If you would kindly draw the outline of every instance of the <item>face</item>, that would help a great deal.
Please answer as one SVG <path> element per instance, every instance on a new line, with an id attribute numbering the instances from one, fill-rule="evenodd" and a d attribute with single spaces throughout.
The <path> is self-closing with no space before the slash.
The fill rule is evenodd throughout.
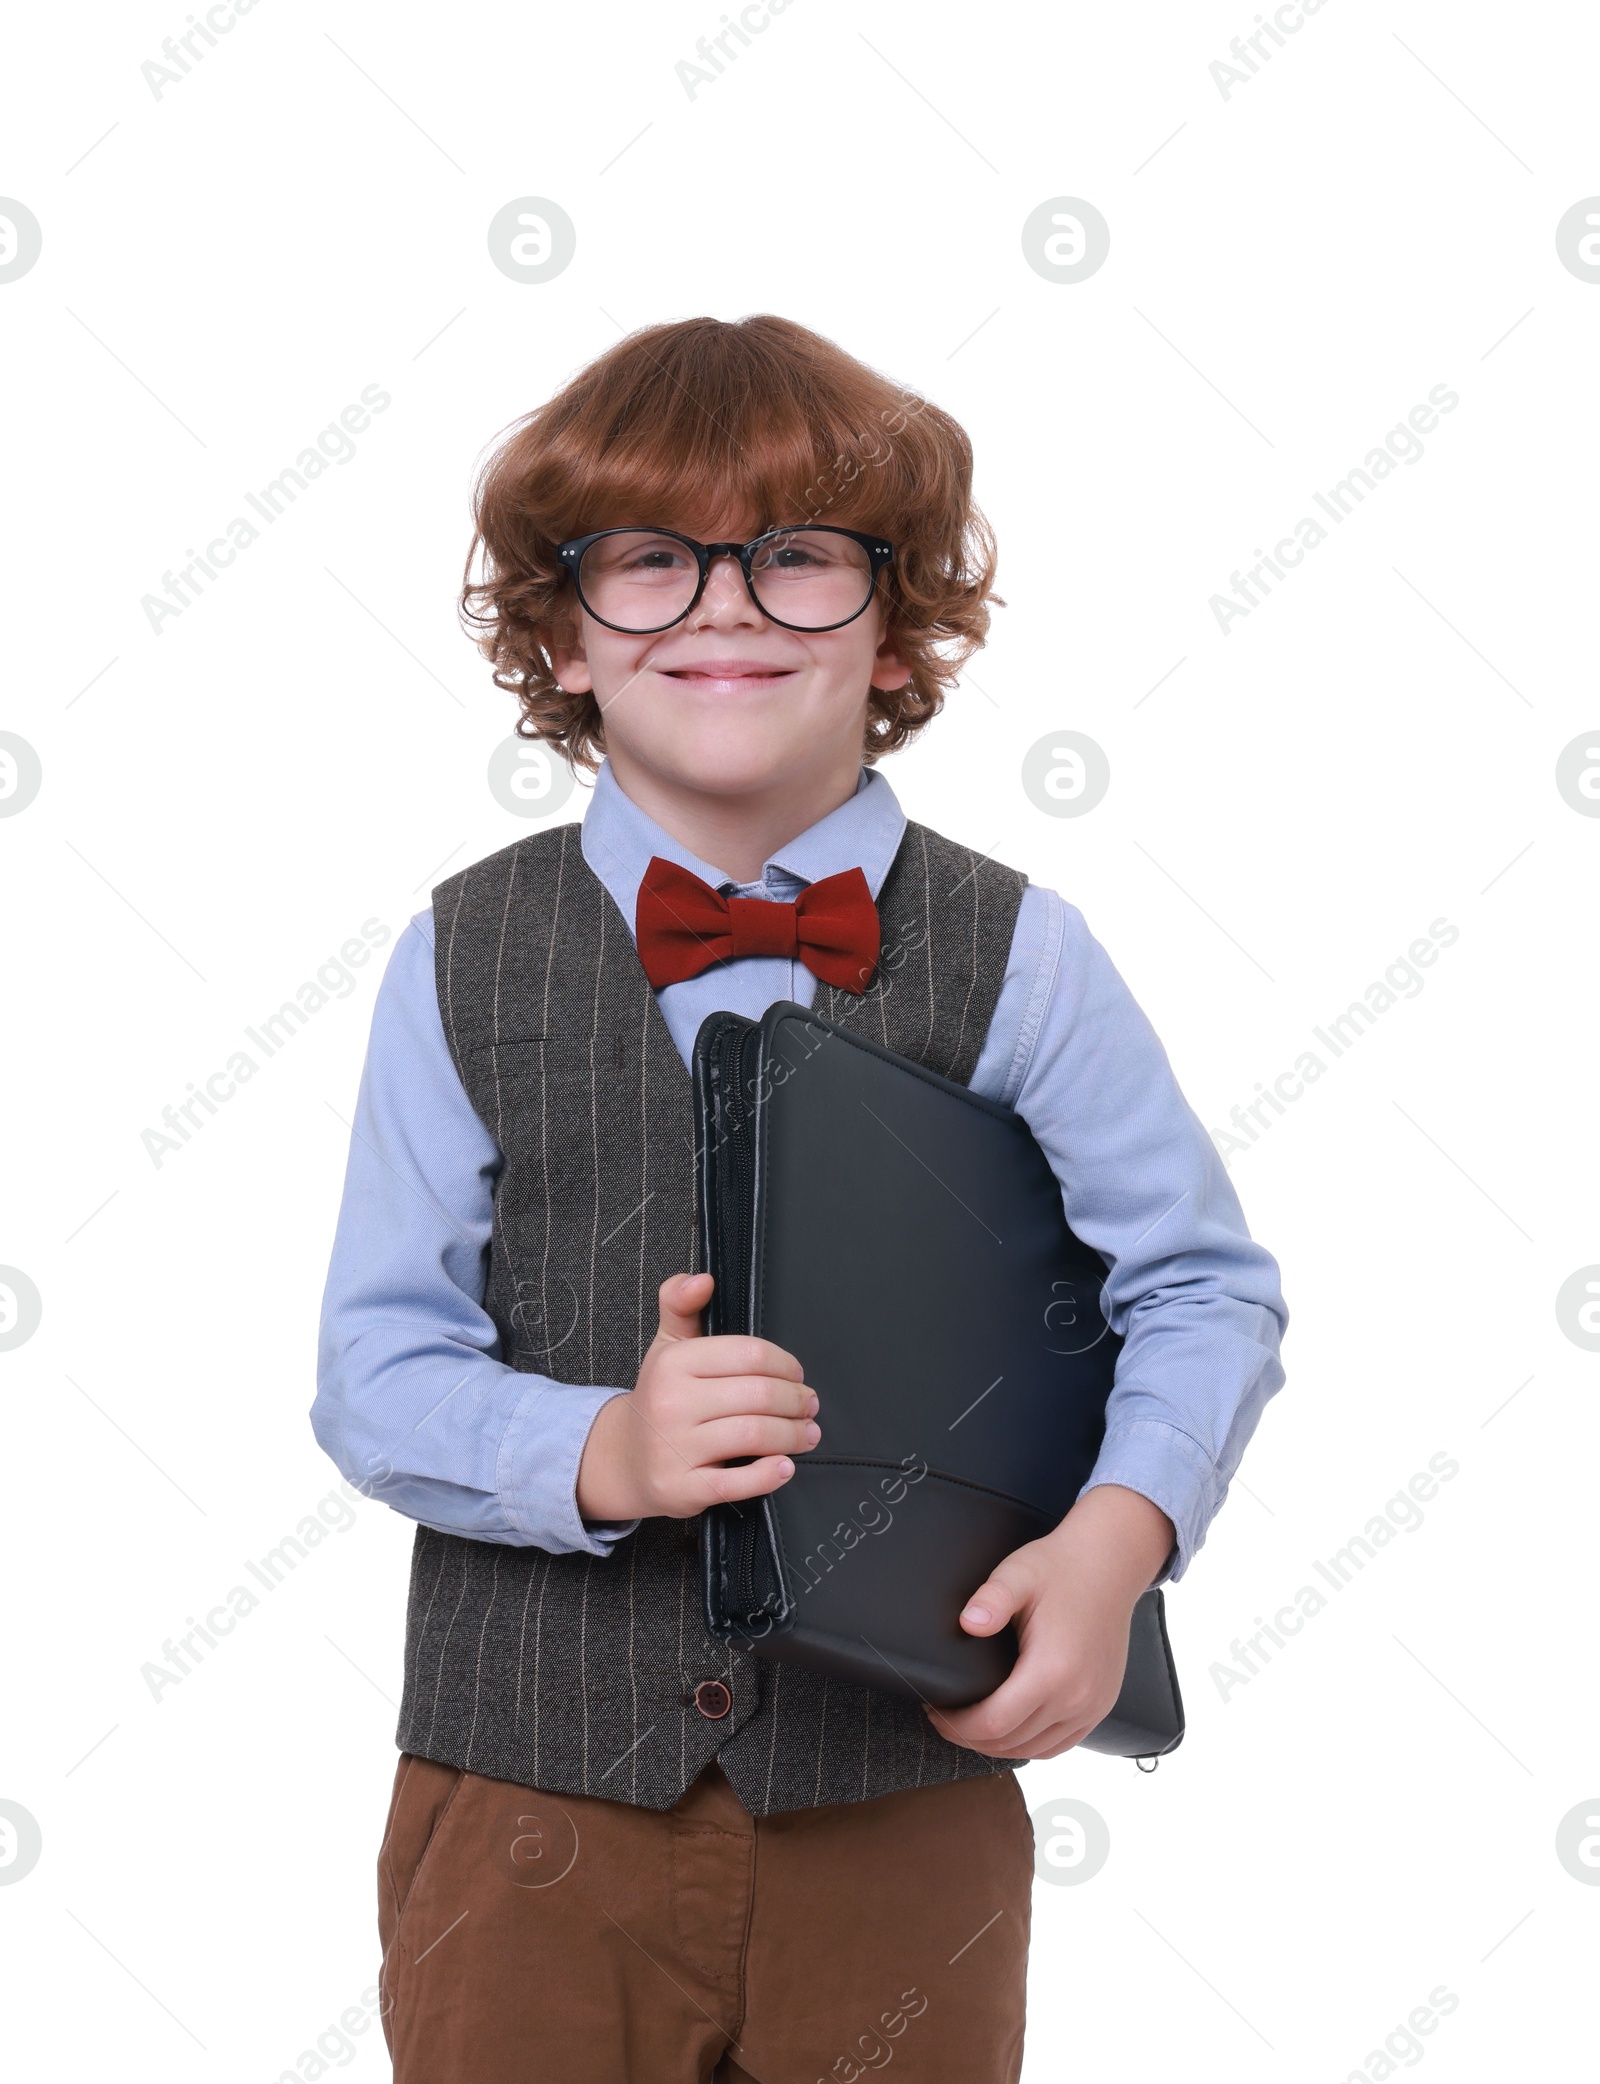
<path id="1" fill-rule="evenodd" d="M 853 775 L 861 759 L 869 690 L 902 687 L 910 670 L 884 641 L 885 610 L 879 600 L 843 628 L 814 633 L 790 630 L 768 620 L 751 597 L 736 559 L 716 560 L 701 599 L 689 616 L 666 631 L 645 637 L 614 631 L 579 609 L 551 650 L 557 681 L 570 692 L 593 692 L 601 710 L 607 753 L 625 786 L 631 772 L 647 774 L 664 786 L 732 797 L 757 794 L 814 777 Z M 683 529 L 703 541 L 746 541 L 760 529 L 723 514 L 714 526 Z"/>

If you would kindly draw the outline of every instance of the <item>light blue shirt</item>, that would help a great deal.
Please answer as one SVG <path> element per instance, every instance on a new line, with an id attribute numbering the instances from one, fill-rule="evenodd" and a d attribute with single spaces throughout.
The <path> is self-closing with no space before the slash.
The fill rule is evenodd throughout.
<path id="1" fill-rule="evenodd" d="M 1159 1039 L 1079 911 L 1051 890 L 1030 884 L 1023 895 L 1001 993 L 970 1087 L 1020 1113 L 1053 1166 L 1070 1227 L 1108 1263 L 1103 1307 L 1122 1339 L 1102 1449 L 1085 1488 L 1115 1482 L 1151 1498 L 1172 1520 L 1178 1539 L 1160 1577 L 1181 1577 L 1202 1541 L 1267 1400 L 1284 1382 L 1278 1347 L 1287 1321 L 1275 1259 L 1251 1239 L 1233 1185 L 1209 1136 L 1183 1097 Z M 430 1528 L 479 1540 L 605 1555 L 633 1525 L 583 1521 L 574 1498 L 580 1459 L 597 1409 L 632 1385 L 571 1386 L 505 1366 L 484 1300 L 499 1148 L 468 1100 L 445 1041 L 435 988 L 432 912 L 421 911 L 398 938 L 377 995 L 321 1318 L 314 1432 L 349 1481 Z M 582 853 L 633 932 L 638 887 L 651 855 L 664 855 L 730 895 L 790 901 L 808 882 L 859 865 L 876 899 L 904 832 L 905 815 L 883 774 L 864 768 L 854 796 L 767 860 L 760 882 L 744 884 L 689 852 L 633 803 L 603 764 L 581 830 Z M 720 963 L 656 995 L 686 1066 L 700 1022 L 715 1009 L 757 1018 L 776 1000 L 812 1005 L 817 979 L 797 960 L 761 956 Z"/>

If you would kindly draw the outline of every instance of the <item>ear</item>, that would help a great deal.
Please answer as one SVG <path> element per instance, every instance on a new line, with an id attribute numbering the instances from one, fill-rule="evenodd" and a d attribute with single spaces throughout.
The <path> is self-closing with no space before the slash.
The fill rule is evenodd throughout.
<path id="1" fill-rule="evenodd" d="M 868 684 L 874 689 L 885 692 L 896 691 L 905 686 L 911 677 L 912 669 L 908 662 L 902 657 L 889 637 L 885 636 L 878 646 Z"/>
<path id="2" fill-rule="evenodd" d="M 561 617 L 549 633 L 547 648 L 556 680 L 561 689 L 569 693 L 593 693 L 593 685 L 583 633 L 581 615 L 569 614 Z"/>

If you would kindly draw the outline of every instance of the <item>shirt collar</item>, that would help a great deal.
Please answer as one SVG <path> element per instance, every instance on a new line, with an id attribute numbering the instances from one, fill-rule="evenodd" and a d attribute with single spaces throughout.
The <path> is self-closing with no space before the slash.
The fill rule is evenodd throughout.
<path id="1" fill-rule="evenodd" d="M 876 770 L 863 766 L 853 796 L 775 852 L 764 865 L 763 881 L 790 878 L 806 884 L 859 865 L 875 900 L 903 837 L 906 818 L 887 779 Z M 693 872 L 714 888 L 741 887 L 730 873 L 695 856 L 626 795 L 606 761 L 602 761 L 580 832 L 585 861 L 608 890 L 632 933 L 639 887 L 651 856 L 659 855 Z"/>

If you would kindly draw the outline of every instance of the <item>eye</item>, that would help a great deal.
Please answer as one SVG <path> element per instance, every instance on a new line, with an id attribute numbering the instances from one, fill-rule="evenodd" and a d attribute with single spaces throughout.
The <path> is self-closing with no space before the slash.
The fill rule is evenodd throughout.
<path id="1" fill-rule="evenodd" d="M 682 573 L 693 569 L 693 558 L 683 545 L 668 537 L 646 532 L 626 532 L 603 538 L 593 546 L 584 561 L 584 575 L 590 579 L 606 573 L 623 578 L 648 578 Z"/>
<path id="2" fill-rule="evenodd" d="M 837 562 L 837 552 L 832 539 L 815 535 L 790 534 L 776 538 L 763 547 L 756 557 L 756 568 L 776 572 L 795 572 L 821 570 Z"/>

